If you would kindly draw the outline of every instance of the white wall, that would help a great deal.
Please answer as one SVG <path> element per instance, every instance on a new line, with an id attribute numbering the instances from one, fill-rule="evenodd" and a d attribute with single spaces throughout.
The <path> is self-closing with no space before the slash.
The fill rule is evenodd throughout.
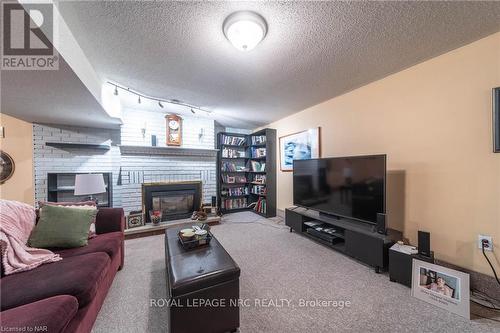
<path id="1" fill-rule="evenodd" d="M 47 125 L 33 124 L 33 155 L 35 178 L 35 201 L 43 201 L 47 200 L 47 173 L 66 173 L 89 172 L 113 172 L 113 191 L 114 189 L 113 206 L 117 207 L 121 206 L 121 197 L 117 184 L 120 167 L 120 153 L 118 145 L 120 144 L 120 134 L 119 130 L 78 127 L 55 125 Z M 81 143 L 104 144 L 112 144 L 110 151 L 91 149 L 62 149 L 46 146 L 46 142 L 62 142 Z"/>
<path id="2" fill-rule="evenodd" d="M 166 146 L 166 124 L 165 113 L 139 110 L 137 109 L 124 109 L 122 112 L 123 125 L 121 129 L 121 137 L 122 145 L 132 145 L 151 146 L 151 135 L 157 135 L 157 146 Z M 182 147 L 191 148 L 213 149 L 215 140 L 214 137 L 214 120 L 206 117 L 189 117 L 183 116 L 182 127 Z M 146 128 L 145 136 L 142 135 L 142 128 Z"/>

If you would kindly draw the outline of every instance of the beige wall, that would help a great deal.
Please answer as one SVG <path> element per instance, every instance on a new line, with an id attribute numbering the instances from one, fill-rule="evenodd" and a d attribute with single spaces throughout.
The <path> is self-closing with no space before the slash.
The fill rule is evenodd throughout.
<path id="1" fill-rule="evenodd" d="M 388 155 L 389 175 L 405 173 L 404 214 L 404 234 L 416 245 L 417 230 L 430 230 L 432 248 L 439 259 L 491 275 L 491 271 L 477 247 L 477 238 L 479 233 L 493 236 L 494 245 L 500 252 L 500 154 L 492 154 L 492 88 L 500 85 L 500 32 L 488 37 L 302 111 L 273 123 L 268 126 L 277 129 L 278 137 L 305 129 L 321 126 L 322 157 L 384 153 Z M 283 209 L 292 205 L 292 174 L 278 171 L 278 208 Z M 388 201 L 398 201 L 392 193 Z"/>
<path id="2" fill-rule="evenodd" d="M 32 124 L 12 117 L 4 114 L 0 114 L 0 124 L 5 128 L 5 138 L 0 138 L 0 149 L 8 153 L 13 159 L 15 163 L 15 170 L 13 176 L 8 180 L 4 184 L 0 185 L 0 198 L 4 199 L 21 201 L 30 204 L 34 204 L 33 158 Z"/>

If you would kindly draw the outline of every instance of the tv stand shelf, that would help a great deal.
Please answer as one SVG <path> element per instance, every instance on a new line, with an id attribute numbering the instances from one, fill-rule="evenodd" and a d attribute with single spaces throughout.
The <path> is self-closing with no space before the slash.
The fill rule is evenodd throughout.
<path id="1" fill-rule="evenodd" d="M 362 262 L 375 268 L 375 272 L 379 273 L 381 269 L 386 269 L 388 266 L 388 250 L 396 241 L 401 239 L 402 235 L 399 231 L 389 229 L 386 235 L 377 233 L 372 225 L 352 220 L 340 218 L 340 219 L 320 213 L 316 211 L 300 207 L 285 209 L 285 224 L 290 227 L 290 232 L 294 231 L 303 235 L 333 249 L 355 258 Z M 337 233 L 332 235 L 336 237 L 334 242 L 330 242 L 307 232 L 308 227 L 305 222 L 316 221 L 323 223 L 329 224 L 337 229 Z"/>

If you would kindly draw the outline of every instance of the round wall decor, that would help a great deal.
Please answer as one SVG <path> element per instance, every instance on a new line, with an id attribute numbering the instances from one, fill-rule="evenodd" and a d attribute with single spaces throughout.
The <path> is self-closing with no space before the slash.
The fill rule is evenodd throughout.
<path id="1" fill-rule="evenodd" d="M 15 165 L 14 161 L 10 155 L 3 151 L 0 151 L 0 184 L 2 184 L 10 178 L 13 174 L 15 169 Z"/>

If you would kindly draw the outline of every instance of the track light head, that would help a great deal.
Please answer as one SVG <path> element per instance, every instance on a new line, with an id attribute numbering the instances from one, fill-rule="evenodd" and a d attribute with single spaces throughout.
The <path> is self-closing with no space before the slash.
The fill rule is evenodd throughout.
<path id="1" fill-rule="evenodd" d="M 118 90 L 116 84 L 115 86 L 114 95 L 117 96 L 118 96 Z"/>
<path id="2" fill-rule="evenodd" d="M 141 104 L 141 98 L 139 94 L 138 99 L 138 104 Z"/>
<path id="3" fill-rule="evenodd" d="M 160 108 L 163 108 L 164 107 L 162 103 L 160 102 L 162 101 L 158 101 L 158 104 Z"/>
<path id="4" fill-rule="evenodd" d="M 196 113 L 192 108 L 190 109 L 191 113 L 195 114 Z"/>

